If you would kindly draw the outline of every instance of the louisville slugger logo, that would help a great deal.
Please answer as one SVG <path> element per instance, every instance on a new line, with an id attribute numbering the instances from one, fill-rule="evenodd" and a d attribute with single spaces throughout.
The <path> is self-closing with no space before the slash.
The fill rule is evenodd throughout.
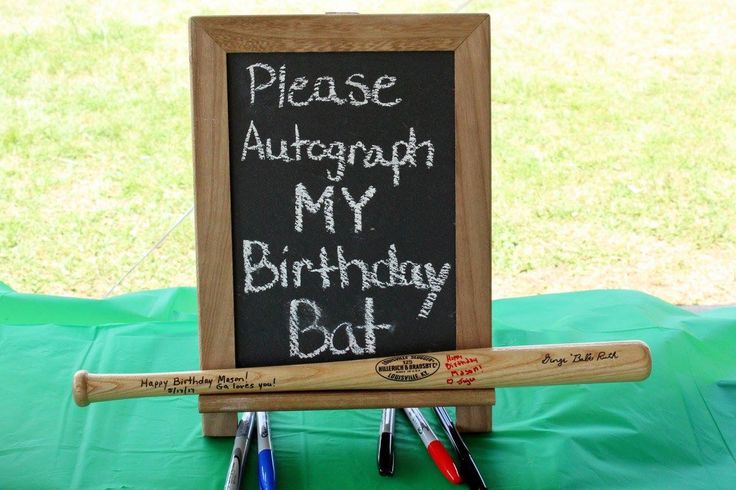
<path id="1" fill-rule="evenodd" d="M 402 355 L 383 359 L 376 364 L 376 371 L 379 375 L 388 380 L 402 382 L 409 382 L 424 379 L 436 373 L 441 364 L 437 358 L 426 355 Z"/>

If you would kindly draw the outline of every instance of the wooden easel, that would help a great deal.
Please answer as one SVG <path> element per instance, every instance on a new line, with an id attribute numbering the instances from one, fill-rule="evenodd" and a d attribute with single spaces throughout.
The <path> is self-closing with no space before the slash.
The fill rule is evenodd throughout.
<path id="1" fill-rule="evenodd" d="M 456 349 L 491 347 L 490 270 L 490 18 L 483 14 L 458 15 L 389 15 L 194 17 L 190 23 L 192 97 L 200 334 L 200 364 L 202 369 L 235 368 L 234 305 L 226 58 L 228 53 L 249 52 L 298 52 L 449 51 L 453 53 L 455 66 L 455 197 Z M 200 396 L 199 403 L 204 434 L 208 436 L 231 436 L 236 429 L 236 411 L 457 405 L 457 426 L 462 431 L 482 432 L 491 430 L 491 406 L 495 401 L 494 389 L 447 393 L 430 391 L 386 392 L 381 391 L 251 395 L 218 395 Z"/>

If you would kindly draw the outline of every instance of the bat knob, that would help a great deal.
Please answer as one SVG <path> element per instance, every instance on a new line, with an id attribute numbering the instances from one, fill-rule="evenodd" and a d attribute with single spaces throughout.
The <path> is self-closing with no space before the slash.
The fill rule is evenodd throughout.
<path id="1" fill-rule="evenodd" d="M 89 401 L 87 387 L 87 380 L 88 372 L 85 370 L 80 370 L 75 373 L 73 380 L 73 386 L 72 388 L 73 398 L 76 404 L 81 407 L 88 406 L 90 402 Z"/>

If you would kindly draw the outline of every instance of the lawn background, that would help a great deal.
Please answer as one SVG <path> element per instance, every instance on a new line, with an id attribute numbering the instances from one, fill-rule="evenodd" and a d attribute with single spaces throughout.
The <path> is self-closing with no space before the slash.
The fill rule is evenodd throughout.
<path id="1" fill-rule="evenodd" d="M 736 293 L 736 2 L 688 0 L 570 2 L 552 1 L 313 2 L 129 1 L 73 2 L 4 0 L 0 5 L 0 279 L 21 292 L 103 297 L 184 216 L 184 220 L 112 293 L 195 284 L 193 216 L 185 214 L 193 203 L 192 180 L 187 18 L 197 14 L 319 13 L 336 10 L 366 13 L 431 12 L 490 12 L 492 36 L 492 250 L 494 298 L 594 288 L 629 288 L 645 291 L 674 303 L 735 303 Z"/>

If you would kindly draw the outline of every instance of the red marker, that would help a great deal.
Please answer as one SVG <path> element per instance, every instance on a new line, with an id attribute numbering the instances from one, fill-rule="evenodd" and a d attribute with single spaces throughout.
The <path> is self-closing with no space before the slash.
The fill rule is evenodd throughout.
<path id="1" fill-rule="evenodd" d="M 404 411 L 424 444 L 433 460 L 444 476 L 451 482 L 455 484 L 462 483 L 462 479 L 456 466 L 450 455 L 446 449 L 438 439 L 429 426 L 426 420 L 418 408 L 405 408 Z"/>

